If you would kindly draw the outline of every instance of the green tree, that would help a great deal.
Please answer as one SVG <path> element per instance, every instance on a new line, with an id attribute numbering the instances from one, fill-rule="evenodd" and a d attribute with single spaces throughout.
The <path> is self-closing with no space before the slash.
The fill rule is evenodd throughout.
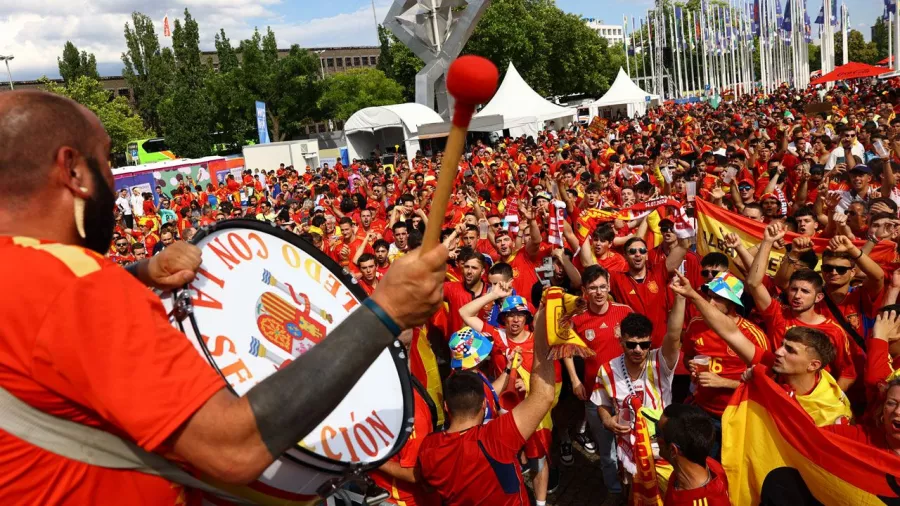
<path id="1" fill-rule="evenodd" d="M 872 38 L 871 43 L 876 47 L 876 57 L 878 61 L 882 60 L 888 56 L 888 26 L 880 15 L 872 27 Z"/>
<path id="2" fill-rule="evenodd" d="M 620 44 L 612 49 L 605 38 L 601 37 L 584 23 L 580 16 L 565 13 L 553 5 L 543 5 L 545 21 L 543 27 L 545 37 L 550 46 L 550 51 L 547 61 L 547 68 L 550 78 L 550 91 L 555 95 L 564 95 L 582 93 L 597 96 L 606 91 L 617 74 L 620 67 L 626 67 L 624 45 Z"/>
<path id="3" fill-rule="evenodd" d="M 79 77 L 84 76 L 99 79 L 95 55 L 84 51 L 79 52 L 76 46 L 72 42 L 67 41 L 64 47 L 62 57 L 58 59 L 58 66 L 61 77 L 66 84 L 73 82 Z"/>
<path id="4" fill-rule="evenodd" d="M 424 62 L 402 43 L 387 29 L 379 25 L 378 32 L 381 49 L 378 63 L 376 68 L 401 85 L 404 90 L 404 101 L 410 102 L 415 100 L 415 78 L 417 74 L 424 66 Z"/>
<path id="5" fill-rule="evenodd" d="M 205 82 L 211 73 L 210 65 L 201 63 L 201 52 L 199 46 L 199 26 L 186 8 L 184 24 L 179 20 L 175 21 L 172 36 L 173 50 L 175 58 L 175 72 L 172 86 L 160 105 L 160 118 L 163 125 L 167 143 L 173 151 L 184 157 L 200 157 L 209 155 L 213 143 L 211 133 L 214 111 Z"/>
<path id="6" fill-rule="evenodd" d="M 354 69 L 330 76 L 325 80 L 324 89 L 318 104 L 320 109 L 333 119 L 345 121 L 355 112 L 366 107 L 396 104 L 403 102 L 403 89 L 401 85 L 387 77 L 382 71 L 375 69 Z"/>
<path id="7" fill-rule="evenodd" d="M 513 63 L 524 80 L 537 92 L 543 95 L 552 95 L 552 81 L 548 67 L 549 56 L 552 49 L 544 31 L 544 23 L 550 21 L 543 17 L 551 13 L 553 4 L 550 0 L 494 0 L 485 11 L 464 49 L 464 53 L 483 56 L 496 64 L 504 75 L 509 63 Z"/>
<path id="8" fill-rule="evenodd" d="M 120 96 L 114 96 L 112 92 L 103 88 L 102 84 L 95 78 L 87 76 L 80 76 L 67 83 L 67 86 L 61 86 L 43 78 L 43 84 L 49 92 L 65 96 L 83 105 L 98 116 L 111 139 L 111 149 L 113 153 L 124 154 L 128 143 L 133 140 L 149 138 L 154 136 L 153 132 L 146 129 L 142 120 L 134 111 L 127 98 Z"/>
<path id="9" fill-rule="evenodd" d="M 821 57 L 821 50 L 820 46 L 815 44 L 809 43 L 808 48 L 809 66 L 810 72 L 821 70 L 822 66 Z"/>
<path id="10" fill-rule="evenodd" d="M 162 130 L 158 110 L 172 81 L 175 62 L 174 55 L 169 48 L 161 48 L 151 18 L 135 11 L 132 15 L 132 26 L 126 22 L 124 34 L 126 41 L 127 50 L 121 57 L 124 65 L 123 76 L 132 90 L 138 112 L 148 126 L 158 132 Z"/>
<path id="11" fill-rule="evenodd" d="M 598 95 L 606 91 L 621 66 L 626 67 L 623 46 L 610 47 L 605 39 L 589 28 L 579 16 L 565 13 L 551 0 L 494 0 L 487 9 L 464 49 L 464 53 L 481 55 L 494 62 L 503 73 L 511 62 L 530 86 L 541 95 L 561 95 L 579 93 Z"/>
<path id="12" fill-rule="evenodd" d="M 264 38 L 257 29 L 251 38 L 241 42 L 239 51 L 242 61 L 240 72 L 240 84 L 247 92 L 249 100 L 247 106 L 252 107 L 254 101 L 265 101 L 269 127 L 272 131 L 271 138 L 275 141 L 282 141 L 297 132 L 306 122 L 323 118 L 316 104 L 317 104 L 322 88 L 321 66 L 319 58 L 309 51 L 294 44 L 286 56 L 279 58 L 274 32 L 269 28 Z"/>
<path id="13" fill-rule="evenodd" d="M 218 134 L 216 139 L 217 145 L 223 145 L 223 152 L 236 152 L 245 142 L 247 134 L 252 128 L 252 101 L 247 92 L 241 85 L 240 64 L 237 53 L 226 36 L 224 30 L 215 36 L 215 44 L 219 65 L 218 72 L 209 74 L 206 85 L 213 108 L 213 121 L 215 130 Z"/>
<path id="14" fill-rule="evenodd" d="M 848 45 L 849 61 L 871 64 L 875 64 L 879 60 L 877 46 L 873 43 L 866 43 L 862 33 L 856 30 L 849 30 Z M 836 31 L 834 36 L 835 56 L 835 66 L 843 64 L 843 35 L 841 31 Z"/>

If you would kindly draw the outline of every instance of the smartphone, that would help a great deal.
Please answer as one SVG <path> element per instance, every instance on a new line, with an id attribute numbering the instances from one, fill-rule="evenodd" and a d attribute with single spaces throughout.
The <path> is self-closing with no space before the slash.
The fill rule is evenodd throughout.
<path id="1" fill-rule="evenodd" d="M 836 164 L 845 164 L 846 162 L 846 157 L 842 156 L 838 157 L 837 156 Z"/>
<path id="2" fill-rule="evenodd" d="M 753 124 L 753 129 L 758 130 L 759 128 L 759 124 L 758 120 L 754 120 L 752 126 Z"/>

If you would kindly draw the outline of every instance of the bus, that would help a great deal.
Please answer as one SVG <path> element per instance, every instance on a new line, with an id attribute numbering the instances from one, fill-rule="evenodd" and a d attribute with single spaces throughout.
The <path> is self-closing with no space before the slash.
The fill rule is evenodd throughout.
<path id="1" fill-rule="evenodd" d="M 175 154 L 169 150 L 164 138 L 154 138 L 129 142 L 126 153 L 126 160 L 128 165 L 136 165 L 173 160 L 177 158 Z"/>

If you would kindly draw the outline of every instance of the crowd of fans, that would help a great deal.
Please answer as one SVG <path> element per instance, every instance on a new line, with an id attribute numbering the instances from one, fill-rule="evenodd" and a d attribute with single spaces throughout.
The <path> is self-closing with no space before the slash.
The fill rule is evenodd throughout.
<path id="1" fill-rule="evenodd" d="M 520 504 L 544 505 L 578 450 L 598 455 L 608 504 L 624 504 L 632 479 L 623 437 L 633 426 L 624 398 L 636 393 L 655 425 L 653 447 L 659 466 L 666 504 L 728 504 L 726 474 L 720 464 L 723 412 L 751 365 L 761 364 L 817 424 L 861 441 L 877 452 L 900 452 L 900 319 L 898 260 L 880 261 L 868 255 L 878 244 L 897 240 L 900 197 L 900 90 L 891 82 L 859 81 L 839 84 L 828 91 L 782 88 L 771 94 L 746 95 L 719 105 L 668 103 L 640 118 L 549 128 L 533 136 L 472 143 L 461 164 L 442 235 L 451 252 L 444 291 L 445 306 L 425 329 L 444 376 L 443 404 L 448 420 L 443 432 L 411 439 L 398 456 L 373 475 L 395 504 Z M 189 240 L 198 228 L 232 217 L 250 217 L 294 233 L 350 271 L 369 294 L 395 259 L 421 244 L 442 159 L 440 154 L 396 157 L 393 164 L 360 161 L 317 168 L 250 169 L 204 188 L 189 179 L 166 195 L 120 192 L 119 223 L 109 256 L 124 264 L 157 253 L 177 239 Z M 698 198 L 765 225 L 758 245 L 726 233 L 721 250 L 699 256 L 694 238 L 677 233 L 679 219 L 665 205 L 627 221 L 620 212 L 660 197 L 679 202 L 690 216 Z M 534 319 L 550 286 L 580 297 L 578 311 L 563 323 L 584 340 L 594 356 L 546 360 L 546 344 Z M 583 220 L 592 209 L 614 211 L 609 219 Z M 520 395 L 514 409 L 500 399 L 509 391 Z M 769 265 L 772 250 L 787 251 L 780 263 Z M 814 247 L 814 237 L 827 240 L 825 249 Z"/>

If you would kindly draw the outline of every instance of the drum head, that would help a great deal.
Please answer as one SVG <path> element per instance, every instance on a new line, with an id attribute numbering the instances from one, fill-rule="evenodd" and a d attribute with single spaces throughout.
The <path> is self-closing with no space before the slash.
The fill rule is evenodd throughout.
<path id="1" fill-rule="evenodd" d="M 264 379 L 284 367 L 320 342 L 357 307 L 366 296 L 356 280 L 320 251 L 294 234 L 255 220 L 228 220 L 198 232 L 193 241 L 202 251 L 202 263 L 196 279 L 187 287 L 192 300 L 194 330 L 185 324 L 185 333 L 195 341 L 235 394 L 242 396 Z M 341 473 L 350 467 L 373 468 L 386 461 L 400 449 L 408 436 L 412 414 L 411 385 L 402 345 L 397 341 L 382 353 L 333 412 L 285 456 L 323 471 Z M 320 388 L 316 383 L 296 388 Z"/>

